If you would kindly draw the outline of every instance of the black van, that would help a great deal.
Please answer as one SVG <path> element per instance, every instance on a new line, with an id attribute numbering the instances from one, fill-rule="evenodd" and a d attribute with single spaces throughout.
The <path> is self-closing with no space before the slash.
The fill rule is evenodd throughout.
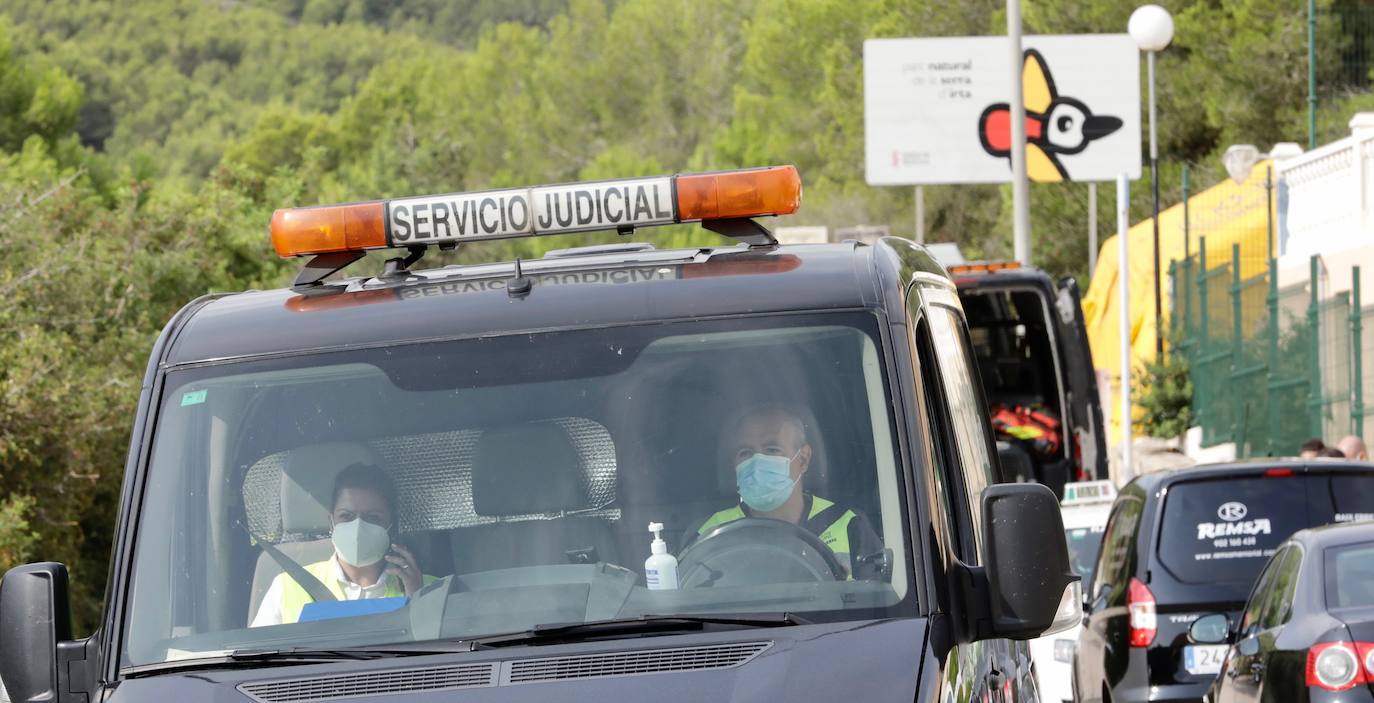
<path id="1" fill-rule="evenodd" d="M 1079 701 L 1199 701 L 1227 656 L 1225 645 L 1195 645 L 1188 638 L 1189 625 L 1204 613 L 1225 612 L 1234 622 L 1259 572 L 1281 543 L 1300 529 L 1332 523 L 1374 519 L 1374 465 L 1326 460 L 1268 460 L 1259 462 L 1203 466 L 1143 475 L 1124 487 L 1113 505 L 1091 584 L 1085 586 L 1085 622 L 1074 663 L 1074 687 Z"/>
<path id="2" fill-rule="evenodd" d="M 1048 485 L 1061 497 L 1065 482 L 1109 479 L 1104 419 L 1076 280 L 1070 277 L 1055 283 L 1046 272 L 1011 261 L 950 263 L 947 268 L 957 287 L 966 314 L 974 350 L 998 439 L 1020 449 L 1021 457 L 1002 455 L 1011 479 L 1031 479 Z"/>
<path id="3" fill-rule="evenodd" d="M 74 639 L 67 610 L 67 571 L 55 562 L 16 567 L 0 583 L 0 679 L 17 701 L 341 701 L 404 693 L 410 700 L 1035 701 L 1027 639 L 1073 624 L 1081 611 L 1056 499 L 1042 484 L 997 484 L 996 453 L 955 286 L 926 250 L 906 240 L 782 247 L 751 217 L 792 213 L 801 197 L 796 169 L 781 167 L 390 200 L 277 211 L 271 233 L 279 255 L 312 257 L 290 289 L 210 295 L 190 303 L 170 321 L 152 349 L 133 427 L 102 626 L 90 638 Z M 540 259 L 415 270 L 427 247 L 482 246 L 477 240 L 689 222 L 740 240 L 735 246 L 662 250 L 634 242 L 552 251 Z M 378 275 L 325 280 L 372 248 L 405 248 Z"/>

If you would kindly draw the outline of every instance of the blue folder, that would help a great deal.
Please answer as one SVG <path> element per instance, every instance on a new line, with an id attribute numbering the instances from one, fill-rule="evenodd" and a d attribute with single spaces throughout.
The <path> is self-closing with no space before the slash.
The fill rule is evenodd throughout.
<path id="1" fill-rule="evenodd" d="M 325 602 L 312 602 L 304 605 L 299 618 L 299 622 L 306 622 L 384 613 L 396 610 L 404 606 L 408 599 L 404 597 L 388 597 L 382 598 Z"/>

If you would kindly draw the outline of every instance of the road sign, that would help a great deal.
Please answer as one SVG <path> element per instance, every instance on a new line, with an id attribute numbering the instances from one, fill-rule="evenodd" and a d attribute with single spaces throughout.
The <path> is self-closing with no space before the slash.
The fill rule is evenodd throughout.
<path id="1" fill-rule="evenodd" d="M 1010 109 L 1011 77 L 1006 67 L 1007 37 L 965 37 L 961 38 L 875 39 L 865 41 L 866 176 L 870 185 L 899 185 L 1010 182 Z M 1024 37 L 1023 98 L 1026 108 L 1027 162 L 1031 181 L 1110 181 L 1123 172 L 1136 179 L 1141 173 L 1139 50 L 1128 34 L 1100 35 L 1030 36 Z"/>

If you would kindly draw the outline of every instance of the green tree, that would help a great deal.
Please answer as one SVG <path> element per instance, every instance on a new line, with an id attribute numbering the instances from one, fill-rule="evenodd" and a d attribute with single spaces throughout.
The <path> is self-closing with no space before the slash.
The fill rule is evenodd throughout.
<path id="1" fill-rule="evenodd" d="M 21 60 L 14 53 L 11 42 L 12 28 L 0 17 L 0 151 L 16 151 L 29 137 L 38 137 L 51 143 L 68 134 L 76 122 L 82 97 L 82 86 L 61 70 L 55 67 L 42 70 Z"/>

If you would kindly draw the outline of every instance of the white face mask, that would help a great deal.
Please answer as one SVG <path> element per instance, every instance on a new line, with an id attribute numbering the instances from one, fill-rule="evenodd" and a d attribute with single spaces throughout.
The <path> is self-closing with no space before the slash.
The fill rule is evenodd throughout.
<path id="1" fill-rule="evenodd" d="M 355 567 L 367 567 L 381 561 L 390 548 L 390 536 L 387 528 L 356 518 L 354 520 L 333 525 L 332 540 L 336 553 L 341 560 Z"/>

